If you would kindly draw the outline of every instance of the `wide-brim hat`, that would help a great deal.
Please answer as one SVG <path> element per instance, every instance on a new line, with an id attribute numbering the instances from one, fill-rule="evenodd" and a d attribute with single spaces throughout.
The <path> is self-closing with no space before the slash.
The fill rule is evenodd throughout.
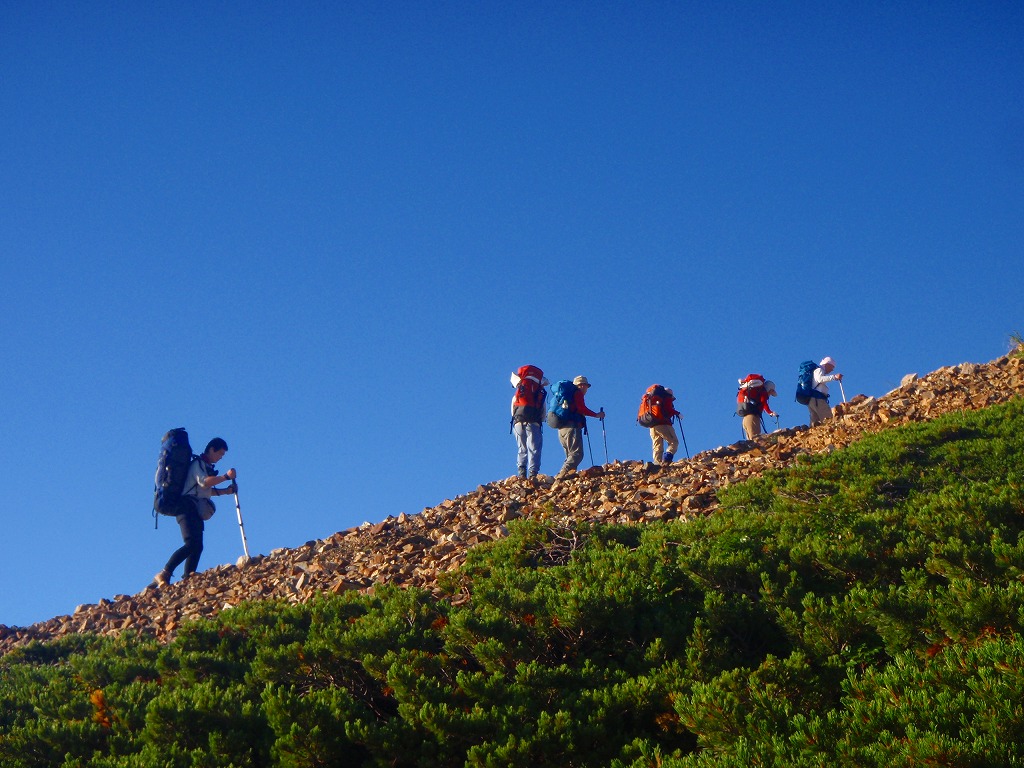
<path id="1" fill-rule="evenodd" d="M 578 376 L 573 380 L 573 384 L 577 386 L 591 386 L 586 376 Z"/>

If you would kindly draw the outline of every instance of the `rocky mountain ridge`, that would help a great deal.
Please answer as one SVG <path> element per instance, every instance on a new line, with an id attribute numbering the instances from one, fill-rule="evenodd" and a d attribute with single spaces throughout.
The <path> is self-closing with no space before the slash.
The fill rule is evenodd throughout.
<path id="1" fill-rule="evenodd" d="M 835 407 L 833 421 L 812 428 L 796 427 L 700 453 L 664 468 L 636 460 L 589 468 L 561 481 L 543 477 L 535 484 L 512 478 L 482 485 L 475 491 L 411 515 L 404 514 L 344 531 L 293 549 L 279 549 L 243 564 L 218 566 L 161 589 L 150 587 L 135 595 L 122 595 L 78 608 L 72 613 L 26 627 L 0 626 L 0 655 L 37 639 L 43 641 L 78 632 L 109 634 L 132 632 L 168 641 L 185 621 L 213 616 L 244 601 L 275 599 L 303 602 L 322 592 L 371 591 L 379 582 L 420 587 L 437 592 L 437 576 L 460 566 L 469 547 L 504 536 L 510 520 L 537 516 L 556 524 L 584 521 L 630 524 L 696 517 L 714 512 L 717 488 L 793 464 L 799 455 L 826 452 L 846 446 L 865 435 L 905 423 L 928 420 L 950 412 L 978 409 L 1024 395 L 1024 358 L 1010 354 L 985 364 L 966 363 L 940 369 L 922 377 L 909 373 L 898 388 L 878 399 L 861 395 Z"/>

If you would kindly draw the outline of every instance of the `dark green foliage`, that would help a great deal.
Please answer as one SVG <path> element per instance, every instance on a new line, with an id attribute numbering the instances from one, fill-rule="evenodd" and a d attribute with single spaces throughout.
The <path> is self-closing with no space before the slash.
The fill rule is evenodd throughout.
<path id="1" fill-rule="evenodd" d="M 1024 404 L 1016 403 L 879 434 L 850 448 L 723 491 L 718 513 L 697 522 L 631 527 L 566 526 L 549 516 L 515 525 L 508 538 L 471 551 L 464 569 L 446 579 L 447 589 L 470 598 L 458 607 L 418 590 L 381 587 L 371 596 L 323 597 L 305 606 L 273 602 L 243 606 L 187 628 L 165 649 L 145 640 L 77 637 L 25 649 L 0 660 L 0 767 L 298 766 L 581 766 L 717 768 L 747 766 L 1021 766 L 1024 757 Z"/>

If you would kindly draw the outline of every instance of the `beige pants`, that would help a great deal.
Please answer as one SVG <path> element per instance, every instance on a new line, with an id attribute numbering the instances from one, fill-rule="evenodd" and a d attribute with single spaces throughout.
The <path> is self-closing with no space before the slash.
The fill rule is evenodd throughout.
<path id="1" fill-rule="evenodd" d="M 808 403 L 810 418 L 810 425 L 813 426 L 828 420 L 832 418 L 832 412 L 827 399 L 812 398 Z"/>
<path id="2" fill-rule="evenodd" d="M 674 455 L 677 451 L 679 442 L 676 432 L 672 424 L 666 425 L 657 425 L 649 429 L 652 442 L 652 451 L 654 462 L 659 464 L 662 460 L 665 452 L 670 453 Z"/>
<path id="3" fill-rule="evenodd" d="M 583 429 L 574 427 L 562 428 L 558 430 L 559 439 L 565 453 L 566 459 L 557 476 L 562 477 L 575 470 L 584 458 L 584 451 L 582 439 Z"/>
<path id="4" fill-rule="evenodd" d="M 742 423 L 744 432 L 748 440 L 752 440 L 762 433 L 761 426 L 761 418 L 759 414 L 748 414 L 743 416 Z"/>

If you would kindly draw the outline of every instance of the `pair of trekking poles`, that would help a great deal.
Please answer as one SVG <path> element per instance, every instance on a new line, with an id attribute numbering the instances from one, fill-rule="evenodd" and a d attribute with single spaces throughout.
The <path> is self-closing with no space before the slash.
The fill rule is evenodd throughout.
<path id="1" fill-rule="evenodd" d="M 605 419 L 600 419 L 602 427 L 602 435 L 604 444 L 605 460 L 606 464 L 610 463 L 607 444 L 607 435 L 605 425 Z M 677 415 L 675 419 L 678 425 L 681 437 L 687 457 L 690 458 L 688 447 L 686 442 L 685 433 L 682 427 L 681 418 Z M 590 439 L 589 431 L 584 424 L 584 432 L 587 437 L 588 447 L 591 456 L 592 466 L 596 466 L 593 454 L 592 445 Z M 604 413 L 602 405 L 599 412 Z"/>
<path id="2" fill-rule="evenodd" d="M 600 419 L 602 427 L 602 434 L 604 443 L 605 463 L 609 463 L 606 430 L 603 417 L 602 419 Z M 588 447 L 591 456 L 592 466 L 596 466 L 596 461 L 594 460 L 592 446 L 590 440 L 589 430 L 588 430 L 585 422 L 583 430 L 587 437 Z M 602 405 L 599 410 L 604 413 Z"/>

